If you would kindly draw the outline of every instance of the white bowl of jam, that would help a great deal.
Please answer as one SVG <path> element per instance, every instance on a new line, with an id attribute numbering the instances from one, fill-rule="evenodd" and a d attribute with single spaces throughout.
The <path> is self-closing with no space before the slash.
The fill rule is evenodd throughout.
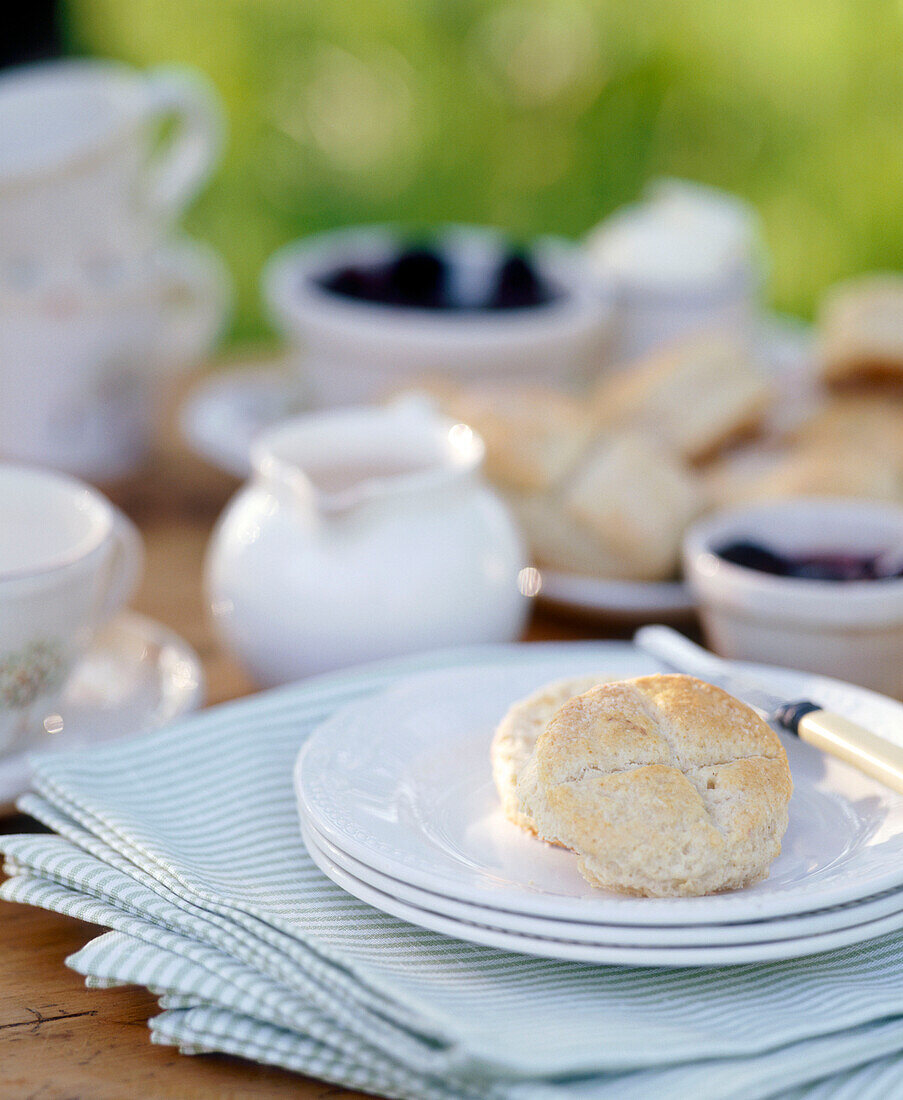
<path id="1" fill-rule="evenodd" d="M 683 553 L 685 573 L 698 603 L 709 647 L 725 657 L 787 666 L 838 677 L 901 698 L 903 693 L 903 508 L 858 500 L 813 498 L 768 503 L 720 513 L 694 524 L 685 537 Z"/>
<path id="2" fill-rule="evenodd" d="M 312 404 L 317 407 L 369 402 L 425 380 L 443 378 L 459 382 L 486 378 L 576 387 L 598 369 L 610 325 L 611 305 L 586 271 L 581 250 L 562 241 L 540 240 L 521 247 L 495 229 L 447 226 L 419 236 L 391 227 L 353 227 L 312 236 L 283 248 L 269 261 L 263 275 L 263 295 L 275 323 L 302 357 Z"/>

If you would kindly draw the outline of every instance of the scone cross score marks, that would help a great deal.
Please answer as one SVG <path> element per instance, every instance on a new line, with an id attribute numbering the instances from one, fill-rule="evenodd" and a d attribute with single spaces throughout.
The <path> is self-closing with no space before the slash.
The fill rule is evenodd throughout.
<path id="1" fill-rule="evenodd" d="M 518 821 L 543 839 L 574 850 L 582 874 L 592 885 L 634 895 L 658 897 L 702 895 L 749 885 L 766 877 L 786 831 L 792 783 L 787 758 L 778 736 L 752 709 L 719 688 L 687 675 L 652 675 L 601 684 L 566 701 L 547 722 L 516 784 Z"/>

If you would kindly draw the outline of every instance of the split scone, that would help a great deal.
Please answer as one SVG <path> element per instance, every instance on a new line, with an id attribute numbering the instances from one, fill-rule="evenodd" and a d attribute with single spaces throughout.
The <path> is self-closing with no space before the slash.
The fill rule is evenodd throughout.
<path id="1" fill-rule="evenodd" d="M 529 696 L 512 705 L 496 729 L 490 752 L 494 782 L 505 814 L 514 823 L 535 833 L 531 816 L 518 808 L 517 783 L 533 752 L 537 739 L 558 709 L 570 699 L 614 678 L 603 674 L 567 678 L 547 684 Z"/>
<path id="2" fill-rule="evenodd" d="M 729 459 L 713 465 L 705 474 L 705 483 L 710 503 L 717 507 L 731 507 L 741 504 L 810 497 L 846 497 L 891 502 L 903 500 L 903 464 L 893 462 L 885 454 L 849 439 L 837 437 L 832 444 L 825 442 L 796 446 L 786 451 L 763 455 L 758 463 L 747 464 Z"/>
<path id="3" fill-rule="evenodd" d="M 601 437 L 587 448 L 567 477 L 554 489 L 545 493 L 503 491 L 530 545 L 536 565 L 563 572 L 625 580 L 663 580 L 676 573 L 681 541 L 686 527 L 702 511 L 705 502 L 695 474 L 653 440 L 635 433 Z"/>
<path id="4" fill-rule="evenodd" d="M 600 557 L 609 562 L 603 575 L 638 580 L 664 580 L 676 571 L 682 537 L 687 526 L 702 510 L 704 502 L 693 474 L 677 459 L 650 438 L 631 433 L 600 439 L 585 455 L 560 490 L 561 515 L 592 535 L 600 549 Z"/>
<path id="5" fill-rule="evenodd" d="M 501 488 L 527 492 L 543 492 L 561 479 L 587 444 L 593 429 L 587 409 L 573 398 L 559 392 L 538 387 L 510 389 L 471 386 L 458 388 L 447 387 L 444 392 L 435 395 L 446 414 L 467 423 L 479 433 L 486 447 L 485 471 L 490 480 Z"/>
<path id="6" fill-rule="evenodd" d="M 766 877 L 786 831 L 792 782 L 786 755 L 776 733 L 747 706 L 719 688 L 685 675 L 655 675 L 603 684 L 564 703 L 547 724 L 517 785 L 518 812 L 527 817 L 541 838 L 572 849 L 578 856 L 578 868 L 592 885 L 630 894 L 656 897 L 701 895 L 745 886 Z"/>
<path id="7" fill-rule="evenodd" d="M 841 393 L 824 402 L 811 417 L 798 426 L 790 436 L 791 441 L 804 447 L 841 448 L 875 454 L 883 458 L 885 463 L 903 472 L 903 401 L 883 391 L 878 393 Z"/>
<path id="8" fill-rule="evenodd" d="M 903 385 L 903 276 L 889 274 L 865 276 L 839 285 L 827 295 L 818 318 L 819 352 L 822 379 L 830 385 L 838 386 L 860 383 L 891 383 Z"/>
<path id="9" fill-rule="evenodd" d="M 711 457 L 728 444 L 759 431 L 772 400 L 772 389 L 750 362 L 740 345 L 726 336 L 713 334 L 682 341 L 655 353 L 615 375 L 603 379 L 594 391 L 593 404 L 598 426 L 608 429 L 630 427 L 649 432 L 654 438 L 689 462 L 701 462 Z"/>
<path id="10" fill-rule="evenodd" d="M 517 493 L 508 490 L 503 495 L 528 543 L 533 563 L 541 568 L 592 577 L 631 579 L 631 563 L 614 554 L 609 554 L 591 530 L 563 514 L 559 497 L 551 493 Z"/>
<path id="11" fill-rule="evenodd" d="M 538 566 L 563 572 L 623 580 L 647 581 L 668 579 L 676 573 L 682 536 L 690 522 L 703 510 L 705 500 L 695 475 L 678 460 L 648 438 L 634 434 L 599 438 L 587 449 L 568 476 L 552 491 L 544 493 L 503 492 L 531 547 L 532 558 Z"/>

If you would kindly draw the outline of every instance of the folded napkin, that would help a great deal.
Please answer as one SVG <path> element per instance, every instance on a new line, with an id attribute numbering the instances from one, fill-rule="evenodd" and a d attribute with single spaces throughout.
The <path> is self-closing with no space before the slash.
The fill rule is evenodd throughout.
<path id="1" fill-rule="evenodd" d="M 903 934 L 800 961 L 706 970 L 665 970 L 594 966 L 525 957 L 449 939 L 387 916 L 349 896 L 318 872 L 300 839 L 291 775 L 298 748 L 314 727 L 340 707 L 416 670 L 475 663 L 548 660 L 548 647 L 484 647 L 390 663 L 298 685 L 201 713 L 156 733 L 88 752 L 50 755 L 37 762 L 34 790 L 21 804 L 56 833 L 0 838 L 11 876 L 1 889 L 5 898 L 59 911 L 112 929 L 67 961 L 92 984 L 141 983 L 161 999 L 162 1013 L 150 1022 L 153 1040 L 193 1053 L 216 1049 L 383 1095 L 423 1100 L 458 1098 L 513 1100 L 668 1097 L 887 1097 L 888 1082 L 903 1079 Z"/>

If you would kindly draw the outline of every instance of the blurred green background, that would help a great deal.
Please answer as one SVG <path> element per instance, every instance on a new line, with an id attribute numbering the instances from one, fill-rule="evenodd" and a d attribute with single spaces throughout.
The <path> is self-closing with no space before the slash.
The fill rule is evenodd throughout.
<path id="1" fill-rule="evenodd" d="M 230 264 L 240 290 L 235 336 L 242 339 L 265 332 L 256 283 L 265 258 L 285 241 L 320 228 L 376 219 L 419 224 L 453 220 L 499 224 L 519 234 L 553 231 L 577 237 L 657 175 L 679 175 L 731 189 L 757 205 L 772 256 L 771 300 L 782 310 L 810 316 L 822 290 L 839 277 L 873 268 L 903 268 L 903 0 L 169 0 L 68 0 L 67 16 L 73 48 L 142 64 L 181 61 L 201 68 L 220 90 L 230 118 L 230 142 L 222 167 L 187 219 L 188 231 L 212 242 Z"/>

